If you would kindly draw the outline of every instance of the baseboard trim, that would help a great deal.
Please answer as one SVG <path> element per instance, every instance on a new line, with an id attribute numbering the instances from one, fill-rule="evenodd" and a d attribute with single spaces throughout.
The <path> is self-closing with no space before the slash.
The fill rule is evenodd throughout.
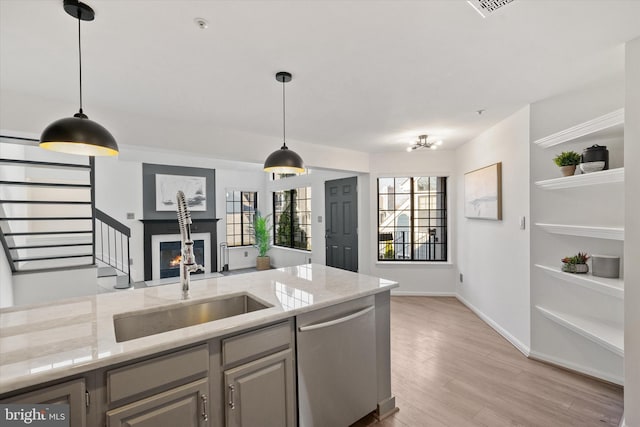
<path id="1" fill-rule="evenodd" d="M 620 377 L 616 377 L 604 372 L 573 363 L 547 354 L 532 350 L 530 353 L 529 358 L 540 361 L 552 364 L 581 374 L 586 375 L 599 380 L 603 380 L 614 384 L 624 386 L 624 378 Z"/>
<path id="2" fill-rule="evenodd" d="M 491 327 L 508 341 L 525 356 L 529 357 L 531 352 L 530 347 L 527 346 L 507 331 L 491 318 L 485 314 L 480 310 L 472 304 L 466 300 L 458 294 L 455 295 L 458 300 L 473 312 L 481 319 Z"/>
<path id="3" fill-rule="evenodd" d="M 455 292 L 433 292 L 411 291 L 403 291 L 391 290 L 391 296 L 415 296 L 438 297 L 455 297 L 457 296 Z"/>

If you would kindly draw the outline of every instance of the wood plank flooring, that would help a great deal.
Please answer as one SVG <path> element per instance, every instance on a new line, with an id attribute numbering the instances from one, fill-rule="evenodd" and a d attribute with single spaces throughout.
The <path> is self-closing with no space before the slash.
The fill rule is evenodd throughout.
<path id="1" fill-rule="evenodd" d="M 544 427 L 579 426 L 618 426 L 623 410 L 623 395 L 622 388 L 526 358 L 515 348 L 456 299 L 452 297 L 392 297 L 391 318 L 392 389 L 400 411 L 379 423 L 370 415 L 357 422 L 354 427 L 376 426 L 389 427 L 539 426 Z"/>

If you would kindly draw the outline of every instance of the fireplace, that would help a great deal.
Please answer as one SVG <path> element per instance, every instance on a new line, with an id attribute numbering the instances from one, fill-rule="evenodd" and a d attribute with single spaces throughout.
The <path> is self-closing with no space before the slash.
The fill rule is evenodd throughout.
<path id="1" fill-rule="evenodd" d="M 144 281 L 156 280 L 167 277 L 179 277 L 179 263 L 176 268 L 168 266 L 169 260 L 173 259 L 180 254 L 181 239 L 177 220 L 142 220 L 144 227 Z M 191 236 L 194 243 L 194 250 L 197 263 L 205 267 L 205 273 L 212 272 L 217 272 L 217 241 L 216 226 L 218 219 L 192 219 Z M 161 255 L 163 248 L 166 253 Z"/>
<path id="2" fill-rule="evenodd" d="M 181 241 L 166 241 L 159 243 L 159 278 L 161 279 L 171 277 L 179 277 L 180 273 L 180 266 L 182 254 Z M 193 250 L 196 263 L 206 268 L 205 257 L 205 249 L 204 245 L 205 241 L 200 239 L 201 240 L 194 240 Z M 204 273 L 204 271 L 198 271 L 191 274 L 199 274 Z"/>
<path id="3" fill-rule="evenodd" d="M 180 265 L 181 249 L 181 238 L 179 234 L 154 234 L 151 239 L 151 254 L 152 274 L 151 279 L 154 280 L 171 277 L 179 277 L 180 273 L 179 269 Z M 195 233 L 191 235 L 194 245 L 194 254 L 196 258 L 196 262 L 205 268 L 205 272 L 192 273 L 194 274 L 211 272 L 211 268 L 207 260 L 211 258 L 211 242 L 210 233 Z"/>

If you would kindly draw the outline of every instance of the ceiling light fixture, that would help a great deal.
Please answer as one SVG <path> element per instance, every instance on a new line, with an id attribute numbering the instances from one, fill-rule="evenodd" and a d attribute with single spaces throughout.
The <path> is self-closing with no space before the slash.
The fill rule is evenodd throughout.
<path id="1" fill-rule="evenodd" d="M 78 20 L 79 81 L 79 112 L 72 117 L 60 119 L 50 124 L 42 133 L 39 144 L 42 148 L 65 153 L 93 156 L 110 156 L 117 155 L 119 151 L 116 141 L 109 131 L 99 124 L 91 120 L 83 113 L 82 94 L 82 67 L 80 21 L 93 21 L 95 16 L 93 9 L 87 5 L 76 0 L 64 0 L 64 11 Z"/>
<path id="2" fill-rule="evenodd" d="M 264 164 L 264 171 L 272 173 L 302 173 L 305 169 L 302 159 L 298 154 L 291 150 L 286 145 L 286 141 L 285 94 L 285 83 L 286 83 L 292 80 L 292 75 L 287 72 L 278 72 L 276 75 L 276 80 L 282 83 L 283 97 L 283 144 L 281 148 L 268 156 Z"/>
<path id="3" fill-rule="evenodd" d="M 435 150 L 438 146 L 442 145 L 443 141 L 442 140 L 432 141 L 428 141 L 428 134 L 418 136 L 418 140 L 410 146 L 406 148 L 408 152 L 418 149 L 423 148 L 429 148 Z"/>

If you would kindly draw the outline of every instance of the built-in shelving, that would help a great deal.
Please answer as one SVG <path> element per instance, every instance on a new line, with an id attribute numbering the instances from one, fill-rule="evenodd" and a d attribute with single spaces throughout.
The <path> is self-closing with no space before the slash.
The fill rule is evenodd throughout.
<path id="1" fill-rule="evenodd" d="M 624 182 L 624 168 L 616 168 L 607 170 L 589 173 L 538 181 L 534 183 L 540 188 L 547 190 L 552 190 L 579 187 L 597 185 L 603 184 L 620 183 Z"/>
<path id="2" fill-rule="evenodd" d="M 559 279 L 565 282 L 575 284 L 603 294 L 612 296 L 616 298 L 623 299 L 624 297 L 624 281 L 621 279 L 612 279 L 593 276 L 592 274 L 575 274 L 563 272 L 559 268 L 537 264 L 535 266 L 551 276 Z"/>
<path id="3" fill-rule="evenodd" d="M 536 305 L 536 309 L 544 316 L 548 319 L 572 331 L 618 355 L 624 358 L 624 331 L 623 326 L 605 322 L 597 319 L 569 314 L 549 309 Z"/>
<path id="4" fill-rule="evenodd" d="M 612 112 L 566 129 L 539 139 L 533 143 L 543 148 L 547 148 L 567 142 L 579 142 L 587 137 L 591 140 L 600 138 L 603 139 L 614 137 L 622 138 L 624 133 L 624 108 Z"/>
<path id="5" fill-rule="evenodd" d="M 586 237 L 624 241 L 624 228 L 620 227 L 585 226 L 581 225 L 551 224 L 549 223 L 535 223 L 536 226 L 541 228 L 548 233 Z"/>

